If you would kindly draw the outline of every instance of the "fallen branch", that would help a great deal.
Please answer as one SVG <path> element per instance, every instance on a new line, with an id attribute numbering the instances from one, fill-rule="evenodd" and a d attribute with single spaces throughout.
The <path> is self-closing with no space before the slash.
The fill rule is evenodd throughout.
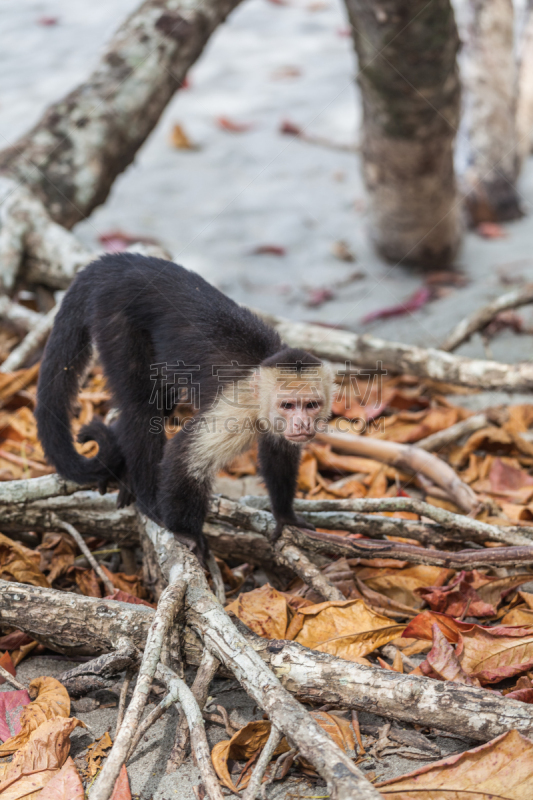
<path id="1" fill-rule="evenodd" d="M 327 784 L 328 790 L 333 800 L 347 800 L 356 796 L 362 800 L 380 797 L 346 754 L 342 752 L 302 706 L 283 690 L 279 682 L 251 647 L 210 592 L 198 562 L 190 552 L 178 544 L 172 534 L 149 520 L 141 518 L 142 531 L 153 543 L 163 573 L 171 585 L 179 579 L 186 583 L 186 612 L 193 629 L 200 635 L 206 648 L 231 670 L 244 689 L 269 716 L 272 723 L 282 730 L 287 738 L 314 767 Z"/>
<path id="2" fill-rule="evenodd" d="M 515 392 L 527 392 L 533 390 L 533 364 L 527 363 L 512 365 L 493 361 L 473 359 L 453 355 L 440 350 L 387 341 L 371 336 L 300 322 L 295 322 L 261 312 L 256 312 L 272 325 L 288 345 L 311 351 L 318 356 L 335 362 L 341 373 L 347 369 L 376 368 L 379 364 L 393 374 L 407 373 L 420 377 L 482 389 Z"/>
<path id="3" fill-rule="evenodd" d="M 15 327 L 18 331 L 26 333 L 37 325 L 42 318 L 42 315 L 20 304 L 13 301 L 6 295 L 0 295 L 0 320 L 4 323 L 9 323 Z"/>
<path id="4" fill-rule="evenodd" d="M 122 766 L 126 761 L 134 735 L 141 718 L 158 664 L 164 642 L 178 607 L 183 600 L 186 586 L 182 580 L 171 582 L 161 597 L 147 637 L 142 661 L 133 695 L 125 714 L 123 722 L 103 767 L 90 791 L 90 800 L 109 800 Z"/>
<path id="5" fill-rule="evenodd" d="M 334 554 L 349 558 L 390 558 L 413 563 L 444 567 L 448 569 L 468 570 L 492 567 L 518 567 L 533 564 L 533 547 L 509 547 L 465 550 L 456 552 L 441 551 L 419 547 L 399 542 L 390 542 L 359 539 L 355 540 L 329 533 L 324 533 L 292 527 L 285 527 L 283 534 L 286 539 L 293 542 L 298 548 L 313 553 L 323 553 Z"/>
<path id="6" fill-rule="evenodd" d="M 533 302 L 533 284 L 529 284 L 506 293 L 497 298 L 490 303 L 482 307 L 464 319 L 453 328 L 441 345 L 441 351 L 451 352 L 470 339 L 473 334 L 482 330 L 502 311 L 523 306 Z"/>
<path id="7" fill-rule="evenodd" d="M 75 527 L 59 518 L 58 516 L 52 513 L 51 516 L 51 522 L 53 526 L 56 526 L 68 532 L 75 541 L 78 547 L 102 582 L 108 595 L 113 595 L 115 588 L 113 583 L 103 570 L 101 566 L 88 547 L 80 534 Z"/>
<path id="8" fill-rule="evenodd" d="M 206 649 L 204 649 L 202 656 L 195 678 L 191 687 L 191 691 L 200 709 L 203 710 L 207 701 L 210 685 L 218 669 L 220 662 Z M 167 763 L 166 772 L 171 774 L 178 769 L 186 758 L 189 739 L 189 729 L 187 719 L 184 712 L 180 710 L 180 714 L 175 736 L 175 741 Z"/>
<path id="9" fill-rule="evenodd" d="M 318 433 L 316 437 L 318 441 L 331 445 L 334 450 L 353 455 L 364 456 L 384 462 L 401 470 L 415 473 L 420 473 L 444 490 L 449 498 L 460 508 L 468 513 L 479 507 L 479 501 L 472 489 L 458 477 L 454 470 L 445 462 L 432 454 L 413 445 L 408 445 L 361 436 L 357 436 L 346 432 L 334 432 L 330 430 L 325 433 Z"/>
<path id="10" fill-rule="evenodd" d="M 122 724 L 126 707 L 128 691 L 136 670 L 132 667 L 127 669 L 120 693 L 115 730 L 115 739 Z"/>
<path id="11" fill-rule="evenodd" d="M 449 682 L 443 682 L 362 665 L 305 648 L 294 642 L 261 639 L 239 624 L 238 642 L 246 641 L 245 655 L 251 645 L 264 663 L 274 669 L 285 688 L 305 701 L 318 705 L 329 703 L 335 707 L 365 710 L 402 721 L 451 732 L 461 731 L 464 736 L 485 742 L 508 730 L 517 729 L 527 736 L 533 736 L 533 709 L 530 705 L 503 697 L 493 692 Z M 114 650 L 114 643 L 123 635 L 143 648 L 155 611 L 149 607 L 87 597 L 45 588 L 0 581 L 0 619 L 3 625 L 16 627 L 61 653 L 95 655 Z M 187 626 L 183 631 L 182 642 L 188 664 L 200 664 L 202 652 L 196 634 Z M 198 616 L 209 612 L 202 601 L 200 609 L 186 608 L 188 623 L 198 627 Z M 203 597 L 192 588 L 192 599 Z M 64 622 L 68 614 L 68 627 Z"/>
<path id="12" fill-rule="evenodd" d="M 479 430 L 487 425 L 487 415 L 483 413 L 472 416 L 453 425 L 446 429 L 437 432 L 421 440 L 417 441 L 416 447 L 428 451 L 439 451 L 448 445 L 457 441 L 463 437 Z"/>
<path id="13" fill-rule="evenodd" d="M 0 676 L 11 685 L 16 689 L 23 690 L 27 691 L 27 687 L 23 684 L 6 669 L 0 665 Z"/>
<path id="14" fill-rule="evenodd" d="M 107 688 L 109 678 L 125 670 L 129 673 L 139 661 L 139 652 L 128 638 L 124 637 L 117 642 L 116 649 L 89 662 L 81 664 L 74 668 L 61 674 L 58 678 L 72 697 L 81 697 L 97 689 Z"/>
<path id="15" fill-rule="evenodd" d="M 23 366 L 27 359 L 41 347 L 45 343 L 52 328 L 55 318 L 60 307 L 60 302 L 58 298 L 56 304 L 48 313 L 41 317 L 36 324 L 22 341 L 9 355 L 5 360 L 0 367 L 0 372 L 5 373 L 13 372 Z"/>
<path id="16" fill-rule="evenodd" d="M 158 673 L 166 683 L 169 690 L 172 694 L 176 694 L 188 724 L 192 748 L 207 796 L 211 800 L 223 800 L 223 796 L 211 759 L 209 746 L 207 741 L 204 722 L 200 708 L 192 692 L 184 681 L 164 665 L 159 664 Z"/>
<path id="17" fill-rule="evenodd" d="M 289 567 L 306 584 L 317 592 L 324 600 L 337 601 L 346 599 L 341 591 L 332 584 L 328 579 L 295 542 L 290 535 L 284 530 L 278 544 L 274 550 L 276 558 L 284 565 Z"/>

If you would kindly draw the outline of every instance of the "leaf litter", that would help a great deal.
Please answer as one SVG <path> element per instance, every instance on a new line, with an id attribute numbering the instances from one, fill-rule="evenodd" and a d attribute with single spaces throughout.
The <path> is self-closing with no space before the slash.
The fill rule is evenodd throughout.
<path id="1" fill-rule="evenodd" d="M 533 703 L 533 594 L 527 585 L 533 578 L 531 569 L 452 570 L 390 559 L 330 558 L 321 571 L 343 593 L 345 601 L 326 602 L 297 577 L 285 585 L 269 585 L 254 566 L 219 559 L 229 599 L 226 609 L 264 639 L 292 639 L 310 648 L 376 667 L 476 686 L 484 686 L 514 701 Z M 439 454 L 473 490 L 479 501 L 478 519 L 505 528 L 518 522 L 525 527 L 533 525 L 533 404 L 522 404 L 490 410 L 485 427 L 439 450 Z M 407 375 L 385 377 L 379 384 L 372 375 L 358 375 L 356 380 L 340 381 L 334 405 L 335 422 L 340 426 L 362 422 L 360 434 L 367 439 L 412 444 L 468 418 L 471 413 L 449 399 L 455 388 Z M 376 459 L 335 453 L 330 446 L 313 442 L 305 449 L 298 478 L 298 497 L 315 499 L 410 496 L 461 513 L 432 486 Z M 0 533 L 0 578 L 100 597 L 106 592 L 94 571 L 83 564 L 74 541 L 64 531 L 49 531 L 29 546 L 30 538 L 18 541 Z M 475 781 L 479 797 L 518 797 L 511 782 L 500 788 L 490 764 L 509 761 L 510 742 L 525 764 L 531 756 L 528 740 L 514 733 L 415 772 L 379 787 L 383 795 L 429 797 L 473 795 L 462 766 L 486 771 L 486 784 Z M 37 365 L 0 377 L 0 480 L 17 480 L 51 473 L 37 438 L 34 410 L 38 369 Z M 43 729 L 65 741 L 65 731 L 78 722 L 70 718 L 68 692 L 46 675 L 30 687 L 33 701 L 20 692 L 3 692 L 0 725 L 17 709 L 17 721 L 3 730 L 2 752 L 14 753 L 13 760 L 33 758 L 31 748 Z M 81 771 L 66 755 L 38 773 L 39 792 L 49 783 L 49 797 L 79 797 L 81 789 L 97 772 L 110 749 L 109 735 L 87 750 L 87 768 Z M 120 549 L 94 535 L 86 538 L 115 587 L 115 599 L 153 605 L 155 599 L 144 582 L 138 558 L 135 574 L 129 574 L 121 561 Z M 244 763 L 259 754 L 269 730 L 269 720 L 251 721 L 212 753 L 223 784 L 234 783 L 227 763 Z M 78 410 L 72 425 L 75 433 L 95 416 L 104 419 L 112 406 L 99 363 L 94 363 L 80 392 Z M 0 657 L 8 670 L 45 649 L 21 631 L 7 629 L 0 638 Z M 357 743 L 358 732 L 340 711 L 313 711 L 331 735 L 341 737 L 355 759 L 368 758 Z M 256 450 L 249 451 L 227 466 L 220 475 L 239 482 L 258 473 Z M 407 758 L 421 752 L 391 740 L 395 727 L 370 739 L 383 761 L 395 753 Z M 309 774 L 310 766 L 296 755 L 287 760 L 287 772 Z M 132 237 L 118 233 L 108 236 L 110 248 L 123 248 Z M 400 520 L 419 520 L 418 515 L 408 512 L 379 512 Z M 256 251 L 281 256 L 285 249 L 277 245 L 261 245 Z M 75 445 L 82 454 L 94 455 L 97 447 L 91 442 Z M 361 534 L 335 530 L 336 535 L 361 539 Z M 529 789 L 527 768 L 517 778 Z M 127 776 L 120 791 L 128 797 Z M 244 788 L 250 767 L 237 787 Z M 22 796 L 14 788 L 8 800 Z M 421 546 L 407 536 L 399 539 Z M 417 659 L 415 669 L 405 659 Z"/>

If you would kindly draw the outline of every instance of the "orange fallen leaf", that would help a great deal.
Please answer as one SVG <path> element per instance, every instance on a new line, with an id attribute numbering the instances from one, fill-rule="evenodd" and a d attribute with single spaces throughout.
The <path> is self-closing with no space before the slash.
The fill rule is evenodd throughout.
<path id="1" fill-rule="evenodd" d="M 228 759 L 247 760 L 264 747 L 270 734 L 271 724 L 269 720 L 259 720 L 250 722 L 233 735 L 231 739 L 218 742 L 213 748 L 211 754 L 212 762 L 220 781 L 233 792 L 237 793 L 237 789 L 232 782 L 228 767 Z M 289 750 L 289 745 L 284 737 L 273 754 L 278 755 Z"/>
<path id="2" fill-rule="evenodd" d="M 221 116 L 216 119 L 217 125 L 220 129 L 228 132 L 237 133 L 242 133 L 250 130 L 255 126 L 251 123 L 247 123 L 237 122 L 225 116 Z"/>
<path id="3" fill-rule="evenodd" d="M 50 588 L 50 584 L 39 568 L 40 554 L 32 550 L 0 533 L 0 577 L 5 580 L 12 580 L 17 582 Z"/>
<path id="4" fill-rule="evenodd" d="M 279 592 L 268 584 L 241 595 L 226 607 L 226 611 L 231 612 L 236 616 L 255 633 L 264 638 L 271 639 L 285 639 L 288 621 L 287 601 L 283 594 Z"/>
<path id="5" fill-rule="evenodd" d="M 30 697 L 37 695 L 33 701 L 23 709 L 20 718 L 21 729 L 19 733 L 4 742 L 0 747 L 0 757 L 6 756 L 18 750 L 28 741 L 32 733 L 45 722 L 57 718 L 69 717 L 70 711 L 70 700 L 67 690 L 57 679 L 49 677 L 40 677 L 33 680 L 29 686 Z"/>
<path id="6" fill-rule="evenodd" d="M 169 140 L 171 146 L 177 149 L 190 149 L 188 150 L 196 149 L 194 145 L 186 133 L 183 127 L 179 124 L 174 124 L 171 130 Z"/>
<path id="7" fill-rule="evenodd" d="M 112 746 L 112 740 L 107 730 L 102 736 L 98 738 L 88 746 L 86 755 L 87 769 L 87 774 L 89 778 L 94 777 L 100 770 L 102 760 L 108 755 L 108 751 Z"/>
<path id="8" fill-rule="evenodd" d="M 6 670 L 13 676 L 16 676 L 16 670 L 11 657 L 10 653 L 7 651 L 1 655 L 0 660 L 0 665 Z M 0 686 L 6 682 L 6 679 L 0 676 Z"/>
<path id="9" fill-rule="evenodd" d="M 15 754 L 11 762 L 0 766 L 0 797 L 4 800 L 36 800 L 41 789 L 58 773 L 68 757 L 70 750 L 70 733 L 78 726 L 85 727 L 83 722 L 75 718 L 57 717 L 44 722 L 36 729 L 32 731 L 28 739 Z"/>
<path id="10" fill-rule="evenodd" d="M 395 570 L 388 574 L 369 578 L 361 578 L 369 588 L 379 592 L 396 602 L 414 609 L 419 608 L 424 603 L 417 590 L 425 587 L 441 585 L 453 575 L 453 571 L 433 566 L 417 565 L 412 567 L 408 567 L 400 571 Z"/>
<path id="11" fill-rule="evenodd" d="M 286 634 L 286 639 L 292 639 L 305 646 L 322 652 L 329 653 L 348 660 L 357 661 L 372 651 L 399 636 L 405 627 L 372 609 L 361 599 L 342 601 L 329 601 L 297 610 Z"/>
<path id="12" fill-rule="evenodd" d="M 395 800 L 446 800 L 468 798 L 475 800 L 524 800 L 533 796 L 533 742 L 513 730 L 483 745 L 419 769 L 406 775 L 375 784 L 384 797 L 393 796 Z"/>
<path id="13" fill-rule="evenodd" d="M 85 795 L 81 778 L 71 757 L 69 756 L 64 764 L 61 768 L 43 788 L 38 795 L 38 800 L 84 800 Z"/>

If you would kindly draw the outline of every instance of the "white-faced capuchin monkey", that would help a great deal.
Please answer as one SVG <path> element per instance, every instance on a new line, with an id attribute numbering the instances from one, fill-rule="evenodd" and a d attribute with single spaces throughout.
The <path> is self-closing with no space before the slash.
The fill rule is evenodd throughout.
<path id="1" fill-rule="evenodd" d="M 331 412 L 333 376 L 330 367 L 305 351 L 284 346 L 276 332 L 246 308 L 241 307 L 193 272 L 167 261 L 130 254 L 109 254 L 90 264 L 78 274 L 64 298 L 46 347 L 38 382 L 37 424 L 44 452 L 61 476 L 82 484 L 97 483 L 103 493 L 110 481 L 119 485 L 119 506 L 135 500 L 139 509 L 174 533 L 205 561 L 207 546 L 202 529 L 215 472 L 257 440 L 260 469 L 268 490 L 276 523 L 275 539 L 285 523 L 312 528 L 292 510 L 302 444 L 312 439 L 319 425 L 324 425 Z M 79 442 L 96 441 L 100 449 L 94 458 L 83 457 L 75 450 L 70 423 L 77 394 L 95 344 L 114 403 L 121 413 L 110 427 L 97 418 L 80 430 Z M 170 416 L 177 404 L 189 404 L 193 413 L 175 437 L 168 441 L 162 421 Z"/>

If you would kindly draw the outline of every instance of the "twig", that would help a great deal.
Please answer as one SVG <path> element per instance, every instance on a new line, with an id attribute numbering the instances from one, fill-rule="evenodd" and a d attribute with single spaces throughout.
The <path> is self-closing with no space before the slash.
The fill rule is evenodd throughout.
<path id="1" fill-rule="evenodd" d="M 479 430 L 487 425 L 487 416 L 484 412 L 480 414 L 474 415 L 451 426 L 446 429 L 437 432 L 423 439 L 416 442 L 416 446 L 427 451 L 438 451 L 463 437 Z"/>
<path id="2" fill-rule="evenodd" d="M 207 566 L 212 578 L 216 596 L 223 607 L 226 603 L 226 597 L 223 578 L 221 571 L 213 554 L 210 552 L 207 559 Z"/>
<path id="3" fill-rule="evenodd" d="M 440 347 L 442 351 L 451 352 L 457 348 L 474 334 L 487 326 L 501 311 L 522 306 L 533 302 L 533 284 L 529 284 L 502 295 L 487 305 L 482 307 L 456 325 L 448 335 Z"/>
<path id="4" fill-rule="evenodd" d="M 210 651 L 204 649 L 201 661 L 191 688 L 191 690 L 200 708 L 203 709 L 207 701 L 210 685 L 218 668 L 220 663 Z M 166 772 L 171 774 L 180 767 L 186 757 L 189 738 L 189 731 L 187 721 L 184 713 L 180 711 L 180 714 L 176 731 L 174 744 L 167 763 Z"/>
<path id="5" fill-rule="evenodd" d="M 211 761 L 210 752 L 206 736 L 204 722 L 200 708 L 192 692 L 184 681 L 179 678 L 173 671 L 159 663 L 158 674 L 165 682 L 170 694 L 177 696 L 188 723 L 193 752 L 209 800 L 223 800 L 223 795 Z"/>
<path id="6" fill-rule="evenodd" d="M 172 583 L 162 593 L 148 636 L 139 673 L 133 695 L 124 717 L 122 725 L 116 737 L 111 751 L 100 773 L 90 791 L 90 800 L 109 800 L 121 768 L 127 757 L 137 727 L 141 718 L 158 664 L 163 644 L 178 607 L 182 603 L 185 591 L 185 583 L 180 580 Z"/>
<path id="7" fill-rule="evenodd" d="M 125 670 L 133 669 L 140 660 L 140 652 L 129 638 L 121 636 L 118 641 L 114 650 L 88 662 L 62 673 L 58 678 L 72 697 L 79 697 L 85 695 L 89 692 L 107 686 L 107 679 L 114 675 Z"/>
<path id="8" fill-rule="evenodd" d="M 290 750 L 280 755 L 277 759 L 272 770 L 270 775 L 261 787 L 261 794 L 262 800 L 267 800 L 267 796 L 266 791 L 268 786 L 273 783 L 276 778 L 279 767 L 289 759 L 291 763 L 298 752 L 296 748 L 291 748 Z"/>
<path id="9" fill-rule="evenodd" d="M 355 435 L 344 432 L 334 432 L 330 430 L 326 433 L 318 433 L 316 437 L 318 441 L 331 445 L 333 449 L 346 453 L 372 458 L 386 463 L 392 466 L 415 473 L 420 472 L 445 491 L 450 499 L 460 508 L 468 513 L 479 507 L 479 501 L 473 490 L 459 478 L 453 469 L 446 463 L 434 455 L 413 445 L 407 445 Z"/>
<path id="10" fill-rule="evenodd" d="M 177 702 L 179 698 L 179 693 L 176 686 L 173 690 L 168 692 L 160 702 L 146 717 L 139 725 L 132 740 L 126 759 L 126 763 L 131 759 L 139 743 L 148 730 L 163 714 L 169 707 Z"/>
<path id="11" fill-rule="evenodd" d="M 358 745 L 362 754 L 366 754 L 366 750 L 365 750 L 360 729 L 358 714 L 357 710 L 352 710 L 352 725 Z"/>
<path id="12" fill-rule="evenodd" d="M 119 699 L 115 732 L 115 738 L 117 736 L 123 721 L 126 705 L 128 691 L 132 680 L 135 674 L 136 670 L 134 667 L 130 667 L 127 671 L 121 688 Z"/>
<path id="13" fill-rule="evenodd" d="M 281 741 L 283 737 L 282 733 L 272 724 L 268 740 L 262 750 L 251 777 L 248 785 L 242 796 L 242 800 L 256 800 L 266 770 L 276 749 Z"/>
<path id="14" fill-rule="evenodd" d="M 0 665 L 0 676 L 4 678 L 6 681 L 17 689 L 27 691 L 27 687 L 23 684 L 7 670 L 4 667 Z"/>
<path id="15" fill-rule="evenodd" d="M 106 574 L 86 544 L 81 535 L 73 525 L 59 518 L 56 514 L 53 513 L 50 515 L 52 523 L 65 530 L 71 535 L 91 566 L 103 583 L 107 594 L 113 595 L 115 588 L 112 582 Z"/>
<path id="16" fill-rule="evenodd" d="M 336 601 L 342 601 L 346 599 L 340 590 L 331 583 L 331 582 L 308 557 L 301 549 L 288 539 L 284 531 L 275 549 L 276 558 L 284 565 L 287 566 L 301 578 L 308 586 L 314 588 L 325 600 Z"/>

